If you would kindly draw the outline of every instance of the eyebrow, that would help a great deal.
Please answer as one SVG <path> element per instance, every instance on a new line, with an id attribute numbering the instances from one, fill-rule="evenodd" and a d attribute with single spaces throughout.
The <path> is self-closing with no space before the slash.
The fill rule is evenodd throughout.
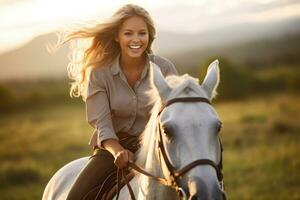
<path id="1" fill-rule="evenodd" d="M 122 31 L 134 31 L 131 29 L 125 29 Z M 138 31 L 147 31 L 147 29 L 141 29 Z"/>

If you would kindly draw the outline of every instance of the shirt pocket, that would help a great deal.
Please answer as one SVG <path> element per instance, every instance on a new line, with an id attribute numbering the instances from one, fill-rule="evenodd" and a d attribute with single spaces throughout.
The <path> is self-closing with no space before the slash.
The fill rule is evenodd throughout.
<path id="1" fill-rule="evenodd" d="M 127 91 L 121 88 L 113 95 L 111 97 L 111 114 L 112 118 L 124 118 L 130 116 L 130 115 L 134 110 L 135 108 L 133 95 L 131 95 L 130 91 Z"/>

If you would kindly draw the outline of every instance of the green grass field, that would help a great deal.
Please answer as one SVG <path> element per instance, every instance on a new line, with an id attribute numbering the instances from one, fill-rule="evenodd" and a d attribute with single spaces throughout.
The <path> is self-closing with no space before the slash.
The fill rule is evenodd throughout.
<path id="1" fill-rule="evenodd" d="M 262 97 L 255 97 L 241 101 L 216 102 L 215 107 L 221 118 L 224 126 L 221 132 L 224 149 L 224 174 L 225 186 L 229 199 L 236 200 L 258 199 L 267 200 L 300 199 L 300 103 L 300 95 L 282 94 Z M 43 190 L 51 176 L 63 165 L 77 158 L 90 155 L 91 150 L 87 144 L 92 130 L 85 120 L 85 111 L 84 104 L 60 104 L 28 111 L 17 112 L 0 116 L 0 161 L 0 199 L 5 200 L 36 200 L 41 199 Z"/>

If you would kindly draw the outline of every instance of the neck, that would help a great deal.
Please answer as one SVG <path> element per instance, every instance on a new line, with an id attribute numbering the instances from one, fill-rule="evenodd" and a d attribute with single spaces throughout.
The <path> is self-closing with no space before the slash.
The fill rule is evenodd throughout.
<path id="1" fill-rule="evenodd" d="M 146 61 L 146 57 L 147 56 L 143 55 L 137 58 L 133 58 L 128 56 L 125 56 L 121 55 L 120 58 L 120 64 L 123 69 L 128 70 L 134 70 L 138 69 L 143 68 L 144 64 L 145 66 Z"/>

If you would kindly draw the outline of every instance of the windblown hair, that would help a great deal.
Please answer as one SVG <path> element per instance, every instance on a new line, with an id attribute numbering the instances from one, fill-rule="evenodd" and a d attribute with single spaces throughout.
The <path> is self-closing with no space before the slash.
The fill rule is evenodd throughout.
<path id="1" fill-rule="evenodd" d="M 71 86 L 70 93 L 71 97 L 78 97 L 82 96 L 85 101 L 86 91 L 90 71 L 95 67 L 101 67 L 110 64 L 120 53 L 120 45 L 115 41 L 115 37 L 117 36 L 119 29 L 125 20 L 131 17 L 136 16 L 141 17 L 147 25 L 149 36 L 149 43 L 145 53 L 152 53 L 151 48 L 156 32 L 152 18 L 146 10 L 138 5 L 128 4 L 122 7 L 107 20 L 105 22 L 99 23 L 91 27 L 84 27 L 74 31 L 65 31 L 58 34 L 58 41 L 55 48 L 57 48 L 68 42 L 71 42 L 71 51 L 68 57 L 70 61 L 68 65 L 68 75 L 71 80 Z"/>

